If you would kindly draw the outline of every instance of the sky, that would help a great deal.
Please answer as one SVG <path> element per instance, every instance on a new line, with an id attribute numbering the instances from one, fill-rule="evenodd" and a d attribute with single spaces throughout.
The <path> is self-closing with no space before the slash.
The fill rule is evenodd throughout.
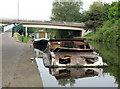
<path id="1" fill-rule="evenodd" d="M 18 18 L 19 17 L 19 19 L 27 20 L 34 20 L 49 21 L 50 19 L 50 17 L 52 13 L 52 4 L 54 0 L 19 0 L 19 16 L 18 15 L 18 0 L 0 0 L 0 19 L 18 19 Z M 84 10 L 88 10 L 90 5 L 95 1 L 99 1 L 97 0 L 82 0 L 83 2 L 83 8 Z M 108 3 L 112 3 L 114 1 L 118 1 L 116 0 L 98 0 L 100 1 Z"/>

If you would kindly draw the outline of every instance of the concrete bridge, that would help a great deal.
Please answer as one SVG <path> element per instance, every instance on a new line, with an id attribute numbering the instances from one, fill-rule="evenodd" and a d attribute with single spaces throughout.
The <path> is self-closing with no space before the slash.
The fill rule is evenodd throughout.
<path id="1" fill-rule="evenodd" d="M 20 24 L 20 23 L 24 25 L 22 26 L 33 27 L 46 28 L 59 29 L 73 30 L 85 30 L 83 28 L 85 24 L 83 23 L 68 22 L 64 22 L 50 21 L 41 21 L 27 20 L 0 20 L 0 23 L 5 24 L 13 23 Z"/>
<path id="2" fill-rule="evenodd" d="M 84 30 L 84 25 L 86 24 L 82 23 L 70 22 L 64 22 L 50 21 L 42 21 L 28 20 L 12 20 L 8 19 L 10 20 L 0 20 L 0 24 L 8 24 L 12 23 L 19 24 L 23 24 L 24 27 L 26 27 L 26 33 L 27 31 L 27 27 L 31 27 L 42 28 L 57 29 L 62 30 L 81 30 L 83 35 Z"/>

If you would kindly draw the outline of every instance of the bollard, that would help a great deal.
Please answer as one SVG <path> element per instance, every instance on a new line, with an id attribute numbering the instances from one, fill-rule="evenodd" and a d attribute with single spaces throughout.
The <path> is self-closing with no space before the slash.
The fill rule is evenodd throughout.
<path id="1" fill-rule="evenodd" d="M 24 35 L 22 31 L 22 42 L 24 42 Z"/>

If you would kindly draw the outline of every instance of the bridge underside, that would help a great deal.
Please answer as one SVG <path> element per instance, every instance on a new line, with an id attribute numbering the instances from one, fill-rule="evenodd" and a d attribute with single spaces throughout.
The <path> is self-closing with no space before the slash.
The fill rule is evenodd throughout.
<path id="1" fill-rule="evenodd" d="M 45 28 L 52 29 L 65 30 L 85 30 L 82 28 L 73 27 L 63 26 L 58 26 L 46 25 L 23 25 L 24 27 L 28 27 L 41 28 Z M 5 25 L 5 24 L 0 23 L 0 26 Z"/>
<path id="2" fill-rule="evenodd" d="M 33 21 L 16 21 L 10 20 L 12 21 L 4 21 L 0 22 L 0 24 L 5 24 L 10 23 L 8 24 L 12 23 L 17 24 L 22 24 L 22 26 L 26 28 L 25 31 L 27 36 L 27 29 L 28 27 L 41 28 L 53 29 L 54 31 L 54 29 L 61 30 L 69 30 L 67 31 L 71 30 L 76 31 L 81 31 L 83 35 L 84 28 L 83 30 L 84 24 L 85 23 L 75 23 L 69 22 L 71 23 L 66 22 L 68 23 L 64 22 L 60 22 L 62 23 L 56 22 L 47 22 Z"/>
<path id="3" fill-rule="evenodd" d="M 63 30 L 85 30 L 82 28 L 71 27 L 63 26 L 57 26 L 45 25 L 22 25 L 25 27 L 29 27 L 42 28 L 54 29 Z"/>

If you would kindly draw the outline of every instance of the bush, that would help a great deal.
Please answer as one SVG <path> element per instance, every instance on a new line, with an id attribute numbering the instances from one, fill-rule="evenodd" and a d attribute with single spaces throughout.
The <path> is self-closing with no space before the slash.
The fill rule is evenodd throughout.
<path id="1" fill-rule="evenodd" d="M 99 28 L 98 32 L 95 32 L 97 33 L 93 35 L 92 38 L 93 40 L 97 41 L 110 42 L 120 42 L 120 34 L 119 30 L 120 30 L 118 26 L 120 25 L 118 25 L 119 23 L 118 19 L 117 22 L 116 20 L 113 24 L 113 21 L 107 21 L 104 23 L 102 28 Z"/>

